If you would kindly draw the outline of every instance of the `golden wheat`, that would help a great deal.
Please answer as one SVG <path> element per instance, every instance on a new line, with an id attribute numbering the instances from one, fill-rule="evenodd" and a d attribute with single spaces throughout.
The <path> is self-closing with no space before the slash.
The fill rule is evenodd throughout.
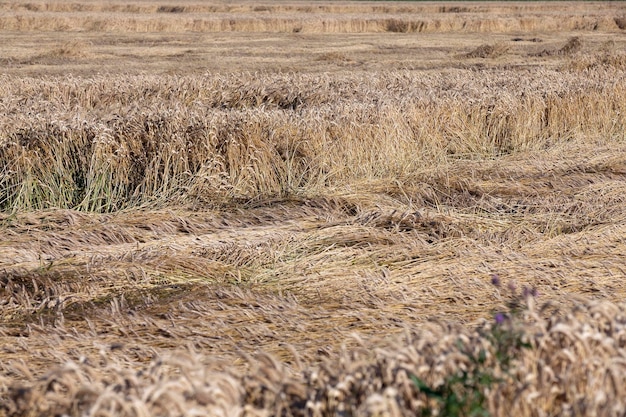
<path id="1" fill-rule="evenodd" d="M 303 32 L 307 33 L 420 32 L 424 33 L 443 32 L 517 32 L 595 30 L 615 30 L 623 27 L 624 11 L 620 4 L 602 3 L 598 6 L 590 7 L 586 4 L 572 3 L 557 7 L 544 3 L 518 3 L 500 4 L 478 3 L 471 5 L 410 4 L 322 3 L 314 5 L 245 3 L 234 5 L 221 2 L 199 3 L 187 3 L 176 5 L 140 2 L 112 2 L 105 4 L 64 2 L 40 3 L 17 1 L 3 4 L 1 10 L 5 12 L 0 19 L 0 29 L 7 31 L 60 31 L 139 32 L 231 32 Z"/>
<path id="2" fill-rule="evenodd" d="M 542 415 L 547 412 L 563 416 L 571 412 L 604 416 L 620 415 L 626 407 L 623 394 L 626 358 L 621 347 L 626 336 L 623 322 L 624 306 L 603 302 L 587 302 L 565 311 L 554 311 L 549 304 L 538 307 L 531 306 L 519 324 L 525 331 L 532 349 L 524 349 L 516 360 L 513 374 L 500 369 L 496 355 L 496 346 L 482 335 L 494 325 L 486 322 L 474 329 L 435 323 L 405 329 L 405 334 L 392 344 L 384 344 L 372 352 L 369 340 L 358 338 L 354 346 L 319 364 L 300 369 L 291 369 L 268 354 L 244 355 L 250 367 L 249 371 L 219 370 L 219 360 L 208 358 L 193 347 L 144 363 L 138 362 L 131 348 L 122 343 L 112 344 L 91 356 L 83 356 L 77 361 L 61 355 L 64 364 L 37 379 L 30 375 L 26 364 L 15 363 L 3 366 L 5 371 L 26 376 L 31 382 L 4 391 L 0 411 L 7 415 L 19 415 L 24 412 L 37 416 L 53 413 L 133 416 L 154 415 L 184 415 L 191 413 L 225 416 L 254 415 L 302 415 L 323 416 L 344 413 L 360 416 L 400 416 L 419 413 L 426 407 L 437 407 L 416 386 L 411 377 L 415 376 L 436 385 L 449 375 L 472 366 L 462 346 L 485 352 L 486 366 L 493 366 L 497 376 L 505 381 L 487 394 L 490 412 L 495 416 L 516 415 Z M 71 339 L 71 333 L 57 328 L 56 333 Z"/>
<path id="3" fill-rule="evenodd" d="M 199 199 L 221 201 L 258 196 L 281 196 L 343 187 L 357 180 L 364 182 L 388 178 L 410 178 L 425 170 L 456 158 L 474 157 L 489 158 L 521 151 L 538 150 L 568 141 L 591 140 L 606 143 L 623 140 L 626 95 L 623 69 L 602 66 L 593 72 L 531 71 L 521 83 L 518 71 L 504 72 L 457 70 L 441 75 L 414 74 L 407 72 L 346 75 L 331 80 L 326 76 L 259 74 L 248 84 L 239 75 L 190 77 L 116 76 L 46 80 L 1 78 L 7 116 L 2 121 L 2 206 L 6 209 L 59 207 L 106 211 L 147 204 L 160 205 L 165 201 L 189 204 Z"/>
<path id="4" fill-rule="evenodd" d="M 493 383 L 468 381 L 473 394 L 484 393 L 484 409 L 494 416 L 617 416 L 625 413 L 624 329 L 626 202 L 626 62 L 621 35 L 625 13 L 621 3 L 359 3 L 83 1 L 8 1 L 0 4 L 0 338 L 0 416 L 182 416 L 402 416 L 447 410 L 432 392 L 481 365 Z M 517 336 L 512 357 L 502 357 L 502 342 Z"/>

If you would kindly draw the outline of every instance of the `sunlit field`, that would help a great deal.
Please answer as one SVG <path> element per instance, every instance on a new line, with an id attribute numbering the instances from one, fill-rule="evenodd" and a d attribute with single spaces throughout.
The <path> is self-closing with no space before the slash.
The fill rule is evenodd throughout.
<path id="1" fill-rule="evenodd" d="M 54 1 L 0 2 L 0 416 L 477 416 L 623 416 L 626 411 L 626 83 L 626 5 L 621 2 L 380 2 Z"/>

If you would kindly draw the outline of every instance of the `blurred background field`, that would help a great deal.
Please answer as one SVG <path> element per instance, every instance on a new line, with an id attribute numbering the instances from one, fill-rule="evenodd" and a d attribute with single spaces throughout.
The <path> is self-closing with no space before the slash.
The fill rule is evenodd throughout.
<path id="1" fill-rule="evenodd" d="M 516 66 L 554 66 L 569 54 L 555 53 L 573 36 L 585 34 L 582 51 L 623 50 L 623 31 L 626 26 L 624 6 L 619 2 L 528 2 L 472 3 L 452 2 L 236 2 L 78 1 L 22 1 L 2 2 L 0 6 L 0 60 L 5 72 L 19 75 L 117 73 L 158 73 L 267 71 L 322 72 L 347 70 L 352 71 L 386 71 L 398 69 L 440 69 L 445 67 Z M 494 45 L 498 46 L 492 53 L 471 55 L 472 51 Z"/>

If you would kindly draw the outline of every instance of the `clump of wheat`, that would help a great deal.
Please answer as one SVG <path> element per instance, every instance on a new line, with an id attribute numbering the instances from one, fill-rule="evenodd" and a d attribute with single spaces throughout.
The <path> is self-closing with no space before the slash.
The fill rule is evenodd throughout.
<path id="1" fill-rule="evenodd" d="M 471 386 L 484 395 L 484 410 L 497 416 L 512 413 L 519 416 L 585 414 L 612 416 L 624 413 L 625 360 L 622 345 L 626 339 L 624 320 L 624 306 L 603 302 L 582 302 L 571 309 L 559 309 L 549 303 L 536 307 L 530 296 L 527 309 L 518 310 L 515 316 L 504 318 L 500 315 L 473 328 L 441 322 L 407 328 L 404 336 L 394 342 L 377 346 L 364 339 L 358 341 L 359 347 L 348 348 L 316 365 L 297 362 L 294 368 L 264 353 L 245 357 L 250 366 L 249 371 L 215 371 L 212 359 L 193 349 L 170 356 L 157 357 L 148 364 L 137 363 L 128 353 L 115 354 L 123 345 L 102 349 L 97 357 L 84 357 L 78 362 L 70 361 L 38 378 L 33 378 L 25 364 L 13 363 L 12 372 L 26 376 L 31 380 L 18 384 L 4 383 L 0 390 L 1 412 L 9 417 L 27 412 L 35 416 L 55 414 L 140 416 L 145 415 L 198 415 L 237 416 L 289 415 L 328 416 L 340 413 L 361 416 L 401 416 L 437 411 L 441 403 L 429 394 L 431 390 L 456 380 L 454 376 L 481 367 L 493 379 L 473 381 Z M 504 357 L 504 342 L 509 347 Z"/>
<path id="2" fill-rule="evenodd" d="M 497 43 L 492 45 L 486 44 L 481 45 L 472 51 L 466 54 L 466 57 L 471 58 L 496 58 L 501 56 L 505 54 L 510 49 L 507 45 L 503 43 Z"/>
<path id="3" fill-rule="evenodd" d="M 607 3 L 590 8 L 583 5 L 565 9 L 541 3 L 531 4 L 448 6 L 425 4 L 341 4 L 324 2 L 311 6 L 295 4 L 232 5 L 213 2 L 205 4 L 186 2 L 180 5 L 150 4 L 143 2 L 114 2 L 104 5 L 83 2 L 36 3 L 19 1 L 4 4 L 0 10 L 4 11 L 0 24 L 7 31 L 60 31 L 141 32 L 231 32 L 306 32 L 329 33 L 396 32 L 479 32 L 484 33 L 526 31 L 566 31 L 608 29 L 607 30 L 623 29 L 623 12 L 618 5 Z"/>
<path id="4" fill-rule="evenodd" d="M 345 186 L 355 181 L 407 177 L 454 158 L 487 158 L 520 151 L 543 149 L 559 143 L 592 137 L 603 141 L 622 140 L 624 121 L 624 74 L 617 58 L 607 58 L 591 73 L 533 70 L 521 83 L 518 72 L 455 70 L 445 75 L 401 73 L 342 75 L 338 77 L 290 74 L 249 76 L 106 76 L 49 80 L 1 78 L 5 115 L 0 122 L 2 141 L 0 145 L 0 204 L 4 210 L 54 207 L 106 211 L 147 204 L 225 202 L 257 196 L 283 196 Z"/>

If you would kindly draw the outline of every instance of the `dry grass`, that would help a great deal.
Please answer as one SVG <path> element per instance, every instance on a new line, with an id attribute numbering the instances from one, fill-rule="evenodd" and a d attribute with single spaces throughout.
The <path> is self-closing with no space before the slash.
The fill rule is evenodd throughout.
<path id="1" fill-rule="evenodd" d="M 59 31 L 144 32 L 269 32 L 339 33 L 384 32 L 513 32 L 591 30 L 620 30 L 624 12 L 623 5 L 605 2 L 593 8 L 584 3 L 570 2 L 556 6 L 543 3 L 511 2 L 506 4 L 422 3 L 333 2 L 316 4 L 239 2 L 235 5 L 228 2 L 186 2 L 175 5 L 168 3 L 142 1 L 126 2 L 116 1 L 104 3 L 91 1 L 73 2 L 64 1 L 38 2 L 21 0 L 3 3 L 1 7 L 0 29 L 7 31 Z"/>
<path id="2" fill-rule="evenodd" d="M 621 34 L 624 9 L 620 3 L 358 3 L 104 2 L 84 0 L 77 2 L 6 2 L 0 5 L 1 62 L 0 93 L 0 416 L 333 416 L 409 416 L 440 405 L 411 379 L 413 375 L 434 387 L 473 365 L 468 353 L 484 355 L 484 364 L 501 380 L 484 393 L 492 416 L 616 416 L 625 414 L 624 326 L 626 205 L 626 64 Z M 510 372 L 503 369 L 496 341 L 485 336 L 494 329 L 493 314 L 511 304 L 511 293 L 490 283 L 495 274 L 504 282 L 538 292 L 515 324 L 531 348 L 517 351 Z"/>
<path id="3" fill-rule="evenodd" d="M 600 143 L 623 138 L 626 96 L 622 68 L 600 65 L 594 73 L 534 70 L 520 83 L 519 70 L 501 72 L 453 70 L 438 74 L 398 72 L 327 76 L 258 74 L 251 83 L 244 80 L 251 75 L 157 76 L 122 76 L 42 80 L 2 77 L 0 88 L 7 92 L 7 116 L 2 121 L 3 142 L 0 157 L 3 163 L 1 205 L 6 210 L 41 209 L 52 207 L 106 211 L 142 206 L 227 204 L 244 199 L 332 194 L 357 182 L 363 184 L 384 180 L 412 182 L 430 170 L 460 158 L 492 158 L 523 151 L 536 151 L 585 138 Z"/>
<path id="4" fill-rule="evenodd" d="M 480 46 L 471 52 L 465 55 L 469 58 L 496 58 L 501 56 L 505 54 L 509 49 L 508 45 L 501 44 L 497 44 L 491 45 L 485 44 Z"/>
<path id="5" fill-rule="evenodd" d="M 437 69 L 471 65 L 558 66 L 568 55 L 556 54 L 571 37 L 580 37 L 583 43 L 582 53 L 596 52 L 604 42 L 615 40 L 615 51 L 623 51 L 625 46 L 620 25 L 626 12 L 620 2 L 583 3 L 579 2 L 553 4 L 524 2 L 490 3 L 444 3 L 408 2 L 396 3 L 340 2 L 308 4 L 293 3 L 205 2 L 180 1 L 175 3 L 142 1 L 127 2 L 59 1 L 52 2 L 22 1 L 5 2 L 0 5 L 0 61 L 4 72 L 19 75 L 92 75 L 96 73 L 201 73 L 206 71 L 228 73 L 234 70 L 322 73 L 344 69 L 363 71 L 399 69 Z M 481 45 L 498 45 L 497 51 L 506 51 L 506 57 L 482 58 L 476 63 L 464 56 Z M 54 51 L 66 50 L 68 39 L 81 46 L 73 53 L 55 57 Z M 542 39 L 541 44 L 511 39 Z M 553 60 L 540 59 L 542 51 Z"/>

